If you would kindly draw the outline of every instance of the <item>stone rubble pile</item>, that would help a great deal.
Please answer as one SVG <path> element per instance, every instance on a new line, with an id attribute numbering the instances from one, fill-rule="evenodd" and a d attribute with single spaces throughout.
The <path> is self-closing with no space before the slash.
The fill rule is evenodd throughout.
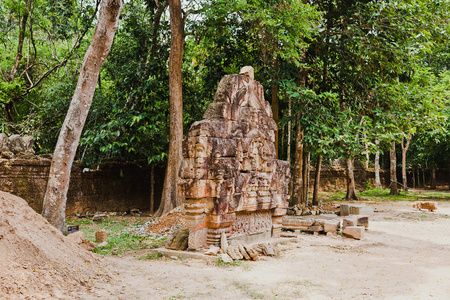
<path id="1" fill-rule="evenodd" d="M 23 158 L 30 158 L 34 156 L 33 144 L 34 138 L 31 136 L 21 136 L 17 134 L 12 135 L 8 137 L 5 133 L 0 133 L 0 157 L 2 158 L 11 159 L 16 157 Z"/>
<path id="2" fill-rule="evenodd" d="M 290 231 L 294 231 L 294 233 L 288 232 L 282 233 L 282 237 L 296 237 L 301 231 L 306 232 L 311 232 L 318 236 L 319 233 L 330 234 L 337 234 L 341 233 L 345 236 L 357 239 L 362 239 L 364 236 L 364 231 L 369 225 L 369 215 L 357 215 L 346 217 L 342 219 L 335 215 L 331 214 L 323 214 L 315 218 L 294 216 L 285 216 L 282 220 L 282 229 Z"/>
<path id="3" fill-rule="evenodd" d="M 303 216 L 306 215 L 315 215 L 326 214 L 331 213 L 328 211 L 323 209 L 319 206 L 304 207 L 300 204 L 297 204 L 287 209 L 287 215 Z"/>

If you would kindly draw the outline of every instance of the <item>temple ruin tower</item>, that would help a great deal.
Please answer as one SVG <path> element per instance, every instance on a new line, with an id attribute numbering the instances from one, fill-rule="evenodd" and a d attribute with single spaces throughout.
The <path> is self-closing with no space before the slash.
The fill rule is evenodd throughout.
<path id="1" fill-rule="evenodd" d="M 204 119 L 193 124 L 183 142 L 183 161 L 180 173 L 179 192 L 184 201 L 186 212 L 186 224 L 189 229 L 189 249 L 193 250 L 219 244 L 221 234 L 225 233 L 228 239 L 238 239 L 244 237 L 279 237 L 281 229 L 281 218 L 286 214 L 290 173 L 289 162 L 277 160 L 274 142 L 277 125 L 274 121 L 270 104 L 265 100 L 262 85 L 253 79 L 253 67 L 244 67 L 239 75 L 227 75 L 222 78 L 216 92 L 214 102 L 209 105 L 203 117 Z"/>

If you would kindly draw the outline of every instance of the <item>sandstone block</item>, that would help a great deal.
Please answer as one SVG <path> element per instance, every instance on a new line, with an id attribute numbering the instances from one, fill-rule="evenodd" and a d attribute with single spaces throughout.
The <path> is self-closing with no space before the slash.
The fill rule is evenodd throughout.
<path id="1" fill-rule="evenodd" d="M 210 255 L 215 256 L 219 253 L 220 248 L 216 246 L 211 245 L 207 251 L 205 253 L 206 255 Z"/>
<path id="2" fill-rule="evenodd" d="M 352 205 L 350 208 L 350 214 L 355 215 L 365 215 L 372 216 L 374 213 L 373 207 L 364 205 Z"/>
<path id="3" fill-rule="evenodd" d="M 314 224 L 314 219 L 291 216 L 284 216 L 282 220 L 282 228 L 286 229 L 297 230 L 306 230 L 311 226 Z"/>
<path id="4" fill-rule="evenodd" d="M 95 238 L 97 243 L 109 242 L 108 241 L 108 239 L 106 230 L 100 230 L 95 232 Z"/>
<path id="5" fill-rule="evenodd" d="M 324 231 L 327 233 L 333 233 L 337 232 L 337 231 L 340 227 L 340 220 L 326 220 L 324 223 L 323 228 L 324 226 Z"/>
<path id="6" fill-rule="evenodd" d="M 348 218 L 344 218 L 342 222 L 342 227 L 345 228 L 351 226 L 357 226 L 357 219 L 354 217 L 346 217 Z"/>
<path id="7" fill-rule="evenodd" d="M 243 256 L 240 251 L 238 246 L 228 246 L 226 254 L 227 254 L 234 260 L 238 260 L 243 259 Z"/>
<path id="8" fill-rule="evenodd" d="M 347 216 L 351 213 L 350 212 L 349 204 L 341 204 L 340 207 L 340 216 Z"/>
<path id="9" fill-rule="evenodd" d="M 370 227 L 369 226 L 369 216 L 357 216 L 357 226 L 364 226 L 366 228 Z"/>
<path id="10" fill-rule="evenodd" d="M 312 225 L 314 226 L 310 226 L 308 229 L 308 231 L 316 232 L 320 232 L 324 230 L 324 227 L 321 225 Z"/>
<path id="11" fill-rule="evenodd" d="M 227 239 L 226 234 L 225 232 L 222 232 L 221 235 L 220 243 L 221 247 L 220 247 L 225 254 L 226 252 L 228 247 L 228 243 Z"/>
<path id="12" fill-rule="evenodd" d="M 239 250 L 245 260 L 250 260 L 251 258 L 249 254 L 247 252 L 242 244 L 240 244 L 239 245 L 238 244 Z"/>
<path id="13" fill-rule="evenodd" d="M 345 236 L 354 238 L 359 240 L 363 238 L 364 236 L 365 227 L 361 226 L 347 226 L 349 227 L 345 227 L 342 232 Z"/>
<path id="14" fill-rule="evenodd" d="M 79 245 L 83 248 L 88 251 L 91 251 L 97 247 L 97 244 L 93 242 L 88 240 L 85 240 Z"/>
<path id="15" fill-rule="evenodd" d="M 423 209 L 427 209 L 430 211 L 438 210 L 437 209 L 437 202 L 426 201 L 417 201 L 413 204 L 413 208 L 419 209 L 419 210 Z"/>
<path id="16" fill-rule="evenodd" d="M 227 254 L 219 254 L 218 257 L 225 263 L 232 263 L 233 261 L 233 259 Z"/>

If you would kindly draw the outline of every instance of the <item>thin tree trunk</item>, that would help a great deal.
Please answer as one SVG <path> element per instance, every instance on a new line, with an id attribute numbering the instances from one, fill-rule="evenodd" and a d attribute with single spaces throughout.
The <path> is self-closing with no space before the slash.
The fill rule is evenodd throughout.
<path id="1" fill-rule="evenodd" d="M 19 31 L 18 48 L 17 47 L 16 57 L 12 68 L 10 72 L 10 77 L 11 81 L 14 80 L 14 79 L 22 57 L 22 51 L 25 37 L 25 33 L 28 19 L 30 11 L 31 11 L 32 0 L 27 0 L 25 5 L 24 14 L 22 17 L 21 24 Z"/>
<path id="2" fill-rule="evenodd" d="M 294 205 L 302 203 L 303 189 L 303 178 L 302 174 L 303 168 L 303 131 L 299 123 L 297 128 L 296 137 L 295 159 L 294 168 L 294 173 L 292 178 L 293 182 L 293 192 L 291 205 Z"/>
<path id="3" fill-rule="evenodd" d="M 346 160 L 346 165 L 347 185 L 347 193 L 345 197 L 345 199 L 350 200 L 359 200 L 359 198 L 356 193 L 355 183 L 354 176 L 354 158 L 352 158 Z"/>
<path id="4" fill-rule="evenodd" d="M 425 168 L 421 168 L 422 172 L 422 178 L 423 188 L 426 188 L 426 181 L 425 172 Z"/>
<path id="5" fill-rule="evenodd" d="M 181 69 L 182 65 L 184 38 L 184 21 L 182 17 L 181 3 L 180 0 L 169 0 L 171 35 L 171 41 L 169 63 L 169 91 L 170 113 L 170 126 L 168 159 L 161 202 L 158 210 L 155 215 L 160 216 L 168 212 L 172 209 L 182 204 L 182 200 L 177 194 L 177 185 L 182 156 L 181 150 L 182 146 L 183 130 L 183 106 Z"/>
<path id="6" fill-rule="evenodd" d="M 313 195 L 312 204 L 313 206 L 317 206 L 319 203 L 318 198 L 318 194 L 320 187 L 320 176 L 322 161 L 322 155 L 320 154 L 319 153 L 316 166 L 316 170 L 315 177 Z"/>
<path id="7" fill-rule="evenodd" d="M 411 139 L 412 138 L 408 136 L 407 141 L 406 139 L 406 144 L 404 144 L 404 139 L 402 136 L 401 148 L 402 146 L 402 176 L 403 186 L 403 190 L 406 191 L 408 190 L 407 183 L 406 163 L 406 153 L 409 147 Z"/>
<path id="8" fill-rule="evenodd" d="M 448 182 L 448 188 L 450 191 L 450 166 L 448 172 L 449 170 L 448 178 L 447 176 L 448 180 L 447 178 Z"/>
<path id="9" fill-rule="evenodd" d="M 375 161 L 374 165 L 375 171 L 375 188 L 379 189 L 383 189 L 382 188 L 380 177 L 380 162 L 379 164 L 380 158 L 380 153 L 377 149 L 377 151 L 375 155 Z M 375 140 L 375 143 L 378 147 L 379 143 L 379 140 Z"/>
<path id="10" fill-rule="evenodd" d="M 107 0 L 102 2 L 97 25 L 90 45 L 85 55 L 81 69 L 76 89 L 70 105 L 59 136 L 53 157 L 46 192 L 44 197 L 43 210 L 43 215 L 50 223 L 63 232 L 66 232 L 65 213 L 67 194 L 70 178 L 71 169 L 83 127 L 91 105 L 101 67 L 108 54 L 112 44 L 120 13 L 123 7 L 123 0 Z"/>
<path id="11" fill-rule="evenodd" d="M 396 170 L 396 159 L 395 142 L 392 142 L 392 147 L 390 151 L 390 195 L 398 195 L 397 183 Z"/>
<path id="12" fill-rule="evenodd" d="M 436 177 L 436 168 L 434 165 L 431 169 L 431 189 L 435 189 L 437 188 Z"/>
<path id="13" fill-rule="evenodd" d="M 417 175 L 416 173 L 417 177 L 417 187 L 419 188 L 421 187 L 420 176 L 420 169 L 418 165 L 417 170 Z"/>
<path id="14" fill-rule="evenodd" d="M 154 211 L 154 203 L 155 185 L 155 163 L 153 163 L 151 164 L 151 168 L 150 181 L 151 179 L 150 188 L 150 214 L 153 215 Z"/>
<path id="15" fill-rule="evenodd" d="M 305 186 L 305 203 L 307 207 L 308 205 L 309 188 L 311 173 L 311 152 L 308 152 L 308 154 L 306 157 L 306 167 Z"/>
<path id="16" fill-rule="evenodd" d="M 414 190 L 416 187 L 415 172 L 415 168 L 412 168 L 412 183 Z"/>

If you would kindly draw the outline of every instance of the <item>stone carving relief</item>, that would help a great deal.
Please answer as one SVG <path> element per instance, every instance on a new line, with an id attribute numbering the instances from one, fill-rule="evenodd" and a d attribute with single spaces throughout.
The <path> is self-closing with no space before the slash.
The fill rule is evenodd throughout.
<path id="1" fill-rule="evenodd" d="M 179 193 L 185 199 L 186 221 L 190 230 L 189 241 L 189 249 L 203 248 L 211 244 L 218 244 L 222 231 L 229 237 L 250 234 L 257 232 L 272 231 L 273 236 L 279 235 L 281 228 L 281 217 L 286 214 L 290 173 L 288 162 L 277 160 L 274 142 L 277 126 L 273 119 L 270 104 L 264 100 L 263 86 L 246 75 L 226 75 L 220 82 L 214 99 L 205 112 L 204 119 L 193 124 L 183 142 L 183 160 L 180 172 Z M 245 73 L 252 74 L 248 69 Z"/>

